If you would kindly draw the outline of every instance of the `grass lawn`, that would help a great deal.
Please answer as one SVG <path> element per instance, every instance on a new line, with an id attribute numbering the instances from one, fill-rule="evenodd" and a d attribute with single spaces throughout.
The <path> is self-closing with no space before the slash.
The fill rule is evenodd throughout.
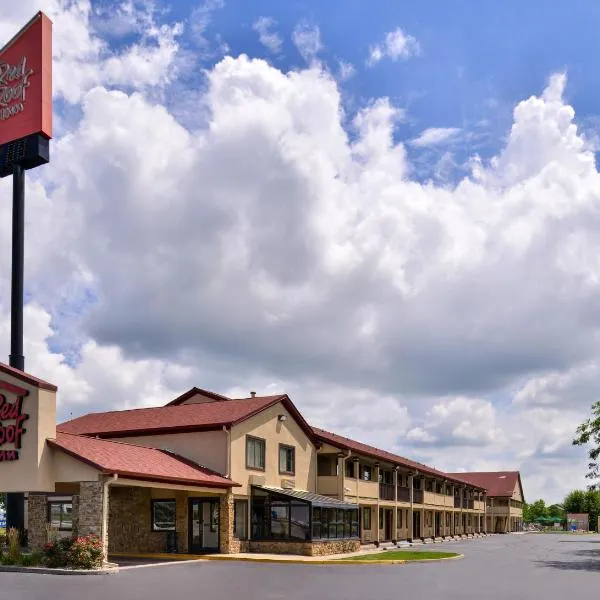
<path id="1" fill-rule="evenodd" d="M 408 551 L 400 550 L 402 551 L 388 551 L 365 555 L 351 557 L 342 560 L 375 560 L 373 561 L 398 560 L 415 561 L 422 560 L 448 558 L 459 556 L 459 553 L 449 552 Z"/>

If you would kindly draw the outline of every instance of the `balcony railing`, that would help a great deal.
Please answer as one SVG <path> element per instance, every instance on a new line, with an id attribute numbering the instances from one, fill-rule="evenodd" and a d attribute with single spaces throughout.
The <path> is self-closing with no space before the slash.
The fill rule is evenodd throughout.
<path id="1" fill-rule="evenodd" d="M 379 483 L 379 495 L 380 499 L 385 500 L 394 500 L 394 485 L 386 483 Z"/>
<path id="2" fill-rule="evenodd" d="M 397 493 L 397 497 L 398 501 L 403 502 L 410 502 L 410 489 L 407 487 L 398 486 Z"/>
<path id="3" fill-rule="evenodd" d="M 419 504 L 423 504 L 423 490 L 421 490 L 413 489 L 413 502 Z"/>

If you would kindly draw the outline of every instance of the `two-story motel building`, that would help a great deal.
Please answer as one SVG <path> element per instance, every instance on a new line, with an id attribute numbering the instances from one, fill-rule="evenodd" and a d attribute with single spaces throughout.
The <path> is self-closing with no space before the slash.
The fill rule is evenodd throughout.
<path id="1" fill-rule="evenodd" d="M 490 482 L 477 474 L 445 473 L 397 455 L 308 425 L 287 394 L 233 399 L 195 387 L 162 407 L 93 413 L 56 425 L 56 386 L 0 363 L 0 491 L 26 493 L 25 509 L 29 546 L 38 550 L 51 535 L 97 534 L 103 539 L 106 553 L 146 553 L 172 551 L 195 553 L 242 551 L 318 555 L 358 550 L 362 544 L 451 537 L 509 531 L 518 525 L 523 497 L 519 474 L 501 489 L 504 495 L 512 481 L 510 516 L 514 521 L 503 520 L 499 502 L 486 492 Z"/>

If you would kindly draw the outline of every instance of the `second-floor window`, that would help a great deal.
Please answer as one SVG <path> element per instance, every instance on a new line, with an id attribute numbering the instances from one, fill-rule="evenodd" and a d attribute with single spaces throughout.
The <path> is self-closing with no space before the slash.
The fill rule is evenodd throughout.
<path id="1" fill-rule="evenodd" d="M 289 474 L 293 475 L 295 472 L 295 447 L 280 444 L 279 449 L 279 472 L 283 474 Z"/>
<path id="2" fill-rule="evenodd" d="M 367 481 L 371 481 L 372 479 L 372 467 L 369 465 L 360 464 L 360 479 Z"/>
<path id="3" fill-rule="evenodd" d="M 349 478 L 354 478 L 356 477 L 355 472 L 355 465 L 354 461 L 347 460 L 345 464 L 346 477 Z"/>
<path id="4" fill-rule="evenodd" d="M 265 471 L 265 441 L 264 439 L 247 436 L 246 441 L 246 468 Z"/>

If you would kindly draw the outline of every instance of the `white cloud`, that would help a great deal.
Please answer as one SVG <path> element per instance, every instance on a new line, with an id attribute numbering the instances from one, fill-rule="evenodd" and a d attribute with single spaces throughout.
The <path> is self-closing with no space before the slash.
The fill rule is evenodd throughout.
<path id="1" fill-rule="evenodd" d="M 544 92 L 518 103 L 504 149 L 490 162 L 472 159 L 472 172 L 456 185 L 422 184 L 416 177 L 398 125 L 404 112 L 382 97 L 354 112 L 345 112 L 336 79 L 316 60 L 321 43 L 318 34 L 295 36 L 311 68 L 284 73 L 260 60 L 225 58 L 208 71 L 206 89 L 195 89 L 191 108 L 206 116 L 200 126 L 186 129 L 150 87 L 168 88 L 176 73 L 180 26 L 154 14 L 154 28 L 117 52 L 91 29 L 89 3 L 81 2 L 47 3 L 55 22 L 57 95 L 77 105 L 77 117 L 53 140 L 52 163 L 28 176 L 27 292 L 29 297 L 27 363 L 34 372 L 59 384 L 63 412 L 160 403 L 193 383 L 222 391 L 281 382 L 313 422 L 445 468 L 522 467 L 535 492 L 583 481 L 585 453 L 568 445 L 574 426 L 584 418 L 595 382 L 598 356 L 597 303 L 600 281 L 598 226 L 600 179 L 592 153 L 577 128 L 574 111 L 563 99 L 565 77 L 554 76 Z M 10 203 L 0 203 L 0 318 L 6 335 L 9 272 Z M 0 36 L 29 16 L 33 3 L 0 6 Z M 9 197 L 10 181 L 1 180 L 0 195 Z M 506 389 L 521 390 L 512 405 Z M 583 399 L 569 406 L 565 399 L 576 393 Z M 73 367 L 64 362 L 65 355 L 80 357 Z M 103 381 L 106 372 L 116 373 L 113 385 Z"/>
<path id="2" fill-rule="evenodd" d="M 426 129 L 410 142 L 414 147 L 425 147 L 439 145 L 449 141 L 456 137 L 460 133 L 461 129 L 457 128 L 443 128 L 433 127 Z"/>
<path id="3" fill-rule="evenodd" d="M 273 18 L 261 16 L 253 23 L 253 28 L 259 35 L 260 42 L 270 51 L 275 54 L 280 54 L 283 42 L 281 37 L 277 32 L 272 29 L 278 24 Z"/>
<path id="4" fill-rule="evenodd" d="M 439 402 L 426 412 L 420 425 L 408 431 L 407 440 L 415 444 L 435 445 L 436 447 L 451 446 L 484 446 L 499 442 L 502 437 L 502 432 L 496 422 L 496 412 L 492 404 L 488 401 L 473 398 L 461 397 L 456 397 Z"/>
<path id="5" fill-rule="evenodd" d="M 353 77 L 356 73 L 356 69 L 353 64 L 342 60 L 340 60 L 338 64 L 338 77 L 340 81 L 346 81 Z"/>
<path id="6" fill-rule="evenodd" d="M 313 62 L 323 47 L 321 41 L 320 30 L 318 26 L 310 24 L 307 20 L 301 20 L 296 26 L 292 34 L 292 40 L 298 51 L 305 61 L 309 63 Z"/>
<path id="7" fill-rule="evenodd" d="M 367 65 L 372 66 L 378 63 L 384 58 L 388 58 L 394 62 L 400 59 L 404 60 L 420 54 L 421 50 L 419 42 L 412 36 L 405 33 L 399 27 L 394 30 L 386 34 L 383 42 L 375 45 L 370 48 Z"/>

